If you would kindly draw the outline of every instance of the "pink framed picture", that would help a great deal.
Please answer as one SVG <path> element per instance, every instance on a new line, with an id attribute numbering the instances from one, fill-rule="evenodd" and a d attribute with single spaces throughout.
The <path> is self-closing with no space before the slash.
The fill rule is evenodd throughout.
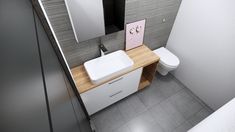
<path id="1" fill-rule="evenodd" d="M 144 35 L 145 30 L 145 26 L 146 20 L 144 20 L 146 19 L 142 20 L 131 23 L 126 24 L 126 43 L 125 50 L 129 50 L 139 46 L 143 45 Z"/>

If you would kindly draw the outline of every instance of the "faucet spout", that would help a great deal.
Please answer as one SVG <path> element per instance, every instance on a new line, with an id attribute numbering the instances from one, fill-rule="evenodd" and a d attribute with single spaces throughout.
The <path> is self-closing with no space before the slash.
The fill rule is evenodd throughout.
<path id="1" fill-rule="evenodd" d="M 100 44 L 99 47 L 101 54 L 101 56 L 104 56 L 108 51 L 104 45 L 102 44 Z"/>

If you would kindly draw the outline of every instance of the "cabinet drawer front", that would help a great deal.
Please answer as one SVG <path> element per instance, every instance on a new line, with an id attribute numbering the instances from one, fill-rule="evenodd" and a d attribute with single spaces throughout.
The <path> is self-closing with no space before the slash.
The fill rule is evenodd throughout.
<path id="1" fill-rule="evenodd" d="M 140 77 L 142 73 L 142 68 L 140 68 L 125 75 L 108 83 L 109 87 L 110 87 L 107 92 L 109 100 L 113 103 L 118 101 L 124 98 L 137 91 L 138 91 L 139 81 L 140 83 Z"/>
<path id="2" fill-rule="evenodd" d="M 95 88 L 91 90 L 81 94 L 82 100 L 83 100 L 89 115 L 93 114 L 98 111 L 120 100 L 137 91 L 140 79 L 140 77 L 142 73 L 142 68 L 140 68 L 136 70 L 124 75 L 109 82 Z"/>
<path id="3" fill-rule="evenodd" d="M 108 84 L 104 84 L 102 85 L 97 87 L 91 90 L 81 94 L 81 97 L 83 101 L 89 115 L 91 115 L 96 112 L 100 110 L 109 105 L 108 99 L 107 97 L 107 93 L 104 91 L 107 91 L 109 85 Z"/>

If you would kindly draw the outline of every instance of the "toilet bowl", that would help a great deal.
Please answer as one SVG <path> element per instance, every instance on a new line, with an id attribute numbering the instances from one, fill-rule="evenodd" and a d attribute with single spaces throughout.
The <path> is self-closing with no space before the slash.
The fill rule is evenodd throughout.
<path id="1" fill-rule="evenodd" d="M 154 53 L 160 57 L 160 60 L 157 66 L 157 70 L 160 74 L 165 76 L 165 75 L 169 74 L 167 73 L 177 68 L 180 62 L 177 56 L 176 56 L 167 49 L 163 47 L 162 47 L 160 48 L 159 48 L 153 51 Z"/>

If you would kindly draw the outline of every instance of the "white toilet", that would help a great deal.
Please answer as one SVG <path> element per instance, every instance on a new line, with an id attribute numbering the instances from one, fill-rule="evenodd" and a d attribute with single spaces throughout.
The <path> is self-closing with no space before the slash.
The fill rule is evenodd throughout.
<path id="1" fill-rule="evenodd" d="M 160 74 L 165 76 L 165 75 L 169 74 L 167 73 L 177 68 L 180 62 L 177 56 L 176 56 L 167 49 L 163 47 L 162 47 L 160 48 L 159 48 L 153 51 L 154 53 L 160 57 L 160 60 L 157 66 L 157 70 Z"/>

